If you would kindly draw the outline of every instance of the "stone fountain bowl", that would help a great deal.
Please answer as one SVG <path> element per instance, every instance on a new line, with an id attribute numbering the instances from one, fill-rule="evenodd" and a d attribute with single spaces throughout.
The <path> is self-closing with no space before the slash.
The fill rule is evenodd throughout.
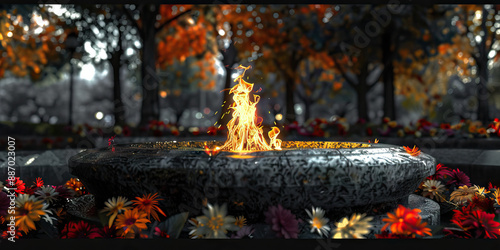
<path id="1" fill-rule="evenodd" d="M 69 161 L 70 172 L 81 180 L 91 194 L 95 196 L 97 208 L 103 207 L 106 199 L 116 196 L 124 196 L 130 199 L 150 193 L 159 193 L 162 199 L 161 206 L 169 214 L 187 211 L 194 215 L 199 213 L 206 202 L 222 204 L 227 203 L 231 214 L 245 214 L 249 220 L 262 219 L 263 213 L 272 205 L 280 204 L 284 207 L 298 213 L 303 213 L 312 206 L 324 208 L 330 215 L 343 215 L 355 212 L 365 212 L 372 214 L 383 212 L 407 201 L 409 194 L 413 193 L 425 178 L 435 173 L 435 158 L 423 153 L 415 157 L 408 154 L 402 147 L 384 144 L 306 141 L 285 141 L 282 145 L 283 150 L 263 151 L 240 153 L 223 151 L 213 156 L 208 155 L 204 149 L 205 142 L 209 148 L 221 146 L 223 142 L 176 141 L 164 142 L 118 145 L 111 148 L 90 149 L 73 156 Z"/>

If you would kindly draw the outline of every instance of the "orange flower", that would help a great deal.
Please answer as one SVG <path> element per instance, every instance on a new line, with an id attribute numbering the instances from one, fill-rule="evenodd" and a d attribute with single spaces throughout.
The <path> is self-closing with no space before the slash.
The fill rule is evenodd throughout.
<path id="1" fill-rule="evenodd" d="M 406 152 L 412 156 L 416 157 L 416 156 L 420 155 L 421 152 L 418 147 L 414 146 L 413 148 L 406 147 L 408 146 L 403 146 L 403 147 L 406 151 Z"/>
<path id="2" fill-rule="evenodd" d="M 66 182 L 65 186 L 70 189 L 74 190 L 77 194 L 77 195 L 81 195 L 85 193 L 85 188 L 80 180 L 76 178 L 72 178 Z"/>
<path id="3" fill-rule="evenodd" d="M 41 200 L 27 199 L 16 201 L 17 205 L 15 211 L 15 222 L 16 226 L 22 231 L 26 233 L 31 230 L 36 230 L 35 222 L 40 220 L 42 216 L 46 214 L 44 208 L 45 208 Z"/>
<path id="4" fill-rule="evenodd" d="M 157 199 L 158 194 L 156 193 L 152 195 L 151 194 L 145 195 L 141 198 L 140 197 L 136 197 L 137 200 L 132 200 L 137 209 L 141 210 L 147 214 L 148 219 L 150 219 L 150 215 L 152 215 L 156 221 L 160 221 L 157 212 L 161 213 L 164 216 L 166 216 L 162 210 L 157 206 L 159 202 L 157 202 L 163 199 Z"/>
<path id="5" fill-rule="evenodd" d="M 120 235 L 124 236 L 130 233 L 136 234 L 142 232 L 140 231 L 147 228 L 146 223 L 150 223 L 150 220 L 146 218 L 147 214 L 145 212 L 141 211 L 136 208 L 132 210 L 126 210 L 123 214 L 119 214 L 115 222 L 116 227 L 120 229 Z"/>
<path id="6" fill-rule="evenodd" d="M 390 227 L 391 232 L 395 234 L 411 235 L 416 234 L 423 236 L 426 234 L 431 235 L 430 229 L 426 227 L 427 223 L 425 222 L 422 223 L 421 218 L 419 214 L 421 210 L 419 209 L 409 209 L 401 205 L 399 205 L 394 214 L 390 213 L 387 213 L 388 218 L 383 218 L 382 221 L 387 222 L 383 227 L 382 231 L 386 230 L 387 227 Z"/>

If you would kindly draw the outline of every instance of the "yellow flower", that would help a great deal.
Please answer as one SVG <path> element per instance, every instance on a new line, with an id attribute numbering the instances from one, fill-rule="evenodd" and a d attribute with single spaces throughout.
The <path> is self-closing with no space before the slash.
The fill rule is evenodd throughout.
<path id="1" fill-rule="evenodd" d="M 147 228 L 146 223 L 150 223 L 150 220 L 146 218 L 147 214 L 142 211 L 140 211 L 137 208 L 125 210 L 124 214 L 119 214 L 115 222 L 116 227 L 121 229 L 120 230 L 121 235 L 136 234 L 140 233 L 140 231 Z"/>
<path id="2" fill-rule="evenodd" d="M 459 204 L 460 205 L 466 202 L 471 201 L 476 192 L 478 191 L 476 187 L 470 187 L 470 188 L 465 185 L 461 186 L 450 194 L 450 200 Z"/>
<path id="3" fill-rule="evenodd" d="M 246 218 L 243 216 L 238 216 L 240 217 L 236 217 L 235 225 L 236 225 L 240 228 L 241 228 L 246 225 Z"/>
<path id="4" fill-rule="evenodd" d="M 336 222 L 335 224 L 337 228 L 333 230 L 334 232 L 333 239 L 347 239 L 349 238 L 362 239 L 365 237 L 363 235 L 369 233 L 372 226 L 369 222 L 374 218 L 372 217 L 366 217 L 365 218 L 366 214 L 356 214 L 356 213 L 352 215 L 350 220 L 346 217 L 342 218 L 340 222 Z"/>
<path id="5" fill-rule="evenodd" d="M 115 197 L 108 199 L 109 200 L 105 202 L 106 207 L 100 211 L 103 212 L 109 212 L 105 215 L 110 216 L 108 224 L 110 228 L 116 216 L 122 211 L 126 211 L 130 209 L 130 204 L 131 206 L 132 202 L 121 196 L 118 196 L 116 199 Z"/>
<path id="6" fill-rule="evenodd" d="M 316 208 L 312 207 L 312 213 L 307 210 L 306 211 L 310 218 L 309 222 L 311 227 L 311 233 L 315 231 L 321 236 L 323 235 L 327 236 L 329 232 L 331 229 L 327 224 L 329 221 L 329 219 L 324 217 L 325 211 L 320 208 Z"/>
<path id="7" fill-rule="evenodd" d="M 21 194 L 16 198 L 15 221 L 15 226 L 26 233 L 31 230 L 36 230 L 35 222 L 40 220 L 42 215 L 46 215 L 46 205 L 44 205 L 42 200 L 38 200 L 33 196 L 25 194 Z"/>
<path id="8" fill-rule="evenodd" d="M 497 204 L 500 205 L 500 190 L 498 189 L 492 194 L 494 194 L 494 198 Z"/>
<path id="9" fill-rule="evenodd" d="M 429 197 L 433 200 L 435 196 L 437 201 L 444 201 L 443 197 L 440 194 L 445 191 L 445 187 L 440 181 L 436 180 L 426 180 L 423 185 L 423 196 L 425 197 Z"/>
<path id="10" fill-rule="evenodd" d="M 484 197 L 486 193 L 487 194 L 491 192 L 487 190 L 483 187 L 479 187 L 481 186 L 474 185 L 474 186 L 477 190 L 476 192 L 480 195 Z"/>

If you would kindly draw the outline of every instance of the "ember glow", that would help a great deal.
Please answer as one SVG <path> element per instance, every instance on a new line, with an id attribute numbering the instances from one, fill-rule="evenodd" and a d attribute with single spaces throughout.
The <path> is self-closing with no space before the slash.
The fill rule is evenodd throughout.
<path id="1" fill-rule="evenodd" d="M 260 96 L 253 94 L 253 101 L 251 100 L 250 95 L 254 85 L 243 80 L 243 77 L 247 69 L 251 68 L 251 66 L 245 67 L 241 65 L 236 69 L 244 69 L 243 73 L 234 80 L 239 82 L 230 90 L 230 94 L 233 94 L 233 98 L 234 102 L 231 106 L 233 118 L 227 123 L 228 133 L 228 137 L 225 143 L 221 148 L 221 150 L 225 150 L 239 152 L 259 151 L 276 149 L 277 150 L 281 150 L 281 140 L 276 138 L 280 131 L 277 127 L 272 127 L 268 134 L 270 139 L 269 144 L 264 140 L 262 125 L 262 118 L 256 115 L 256 105 L 260 99 Z"/>

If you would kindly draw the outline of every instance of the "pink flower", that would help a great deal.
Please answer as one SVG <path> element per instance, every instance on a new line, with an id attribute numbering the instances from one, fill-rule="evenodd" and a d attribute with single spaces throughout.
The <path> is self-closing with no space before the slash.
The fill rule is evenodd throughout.
<path id="1" fill-rule="evenodd" d="M 282 237 L 286 239 L 293 238 L 298 238 L 298 231 L 299 233 L 298 225 L 298 221 L 295 216 L 291 212 L 290 210 L 285 209 L 280 205 L 276 206 L 271 206 L 265 214 L 266 218 L 266 223 L 270 224 L 273 231 L 275 231 L 278 237 Z"/>

